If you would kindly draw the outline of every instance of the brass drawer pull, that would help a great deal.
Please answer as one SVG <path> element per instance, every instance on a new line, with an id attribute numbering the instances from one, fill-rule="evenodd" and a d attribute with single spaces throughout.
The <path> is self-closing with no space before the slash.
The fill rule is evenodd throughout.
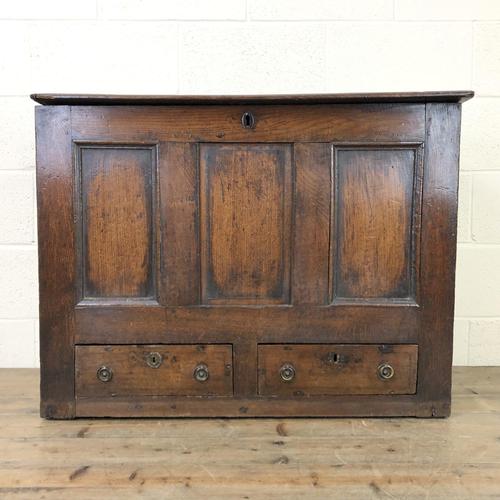
<path id="1" fill-rule="evenodd" d="M 293 380 L 295 378 L 295 374 L 296 374 L 294 366 L 290 364 L 284 364 L 280 369 L 280 375 L 281 379 L 285 382 L 289 382 Z"/>
<path id="2" fill-rule="evenodd" d="M 384 380 L 388 380 L 392 378 L 393 378 L 395 371 L 393 367 L 388 363 L 384 363 L 380 365 L 379 364 L 378 371 L 379 377 Z"/>
<path id="3" fill-rule="evenodd" d="M 152 352 L 147 355 L 146 360 L 147 365 L 152 368 L 158 368 L 162 365 L 163 358 L 161 354 L 157 352 Z"/>
<path id="4" fill-rule="evenodd" d="M 101 366 L 97 371 L 97 378 L 102 382 L 110 382 L 113 377 L 113 372 L 111 368 L 105 366 Z"/>
<path id="5" fill-rule="evenodd" d="M 208 380 L 209 376 L 208 366 L 202 363 L 198 365 L 195 368 L 193 375 L 196 381 L 200 382 L 204 382 Z"/>

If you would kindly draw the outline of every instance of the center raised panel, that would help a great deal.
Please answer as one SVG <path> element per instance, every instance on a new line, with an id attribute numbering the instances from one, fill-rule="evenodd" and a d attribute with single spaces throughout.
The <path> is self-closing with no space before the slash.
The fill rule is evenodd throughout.
<path id="1" fill-rule="evenodd" d="M 236 144 L 205 144 L 200 146 L 201 278 L 202 304 L 285 304 L 290 302 L 290 232 L 291 210 L 291 146 L 286 144 L 254 144 L 250 145 Z"/>

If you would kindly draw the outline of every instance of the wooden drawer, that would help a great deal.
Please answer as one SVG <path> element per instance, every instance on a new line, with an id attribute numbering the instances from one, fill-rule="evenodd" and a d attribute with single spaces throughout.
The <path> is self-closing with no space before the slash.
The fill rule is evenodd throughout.
<path id="1" fill-rule="evenodd" d="M 76 396 L 80 398 L 85 397 L 135 396 L 171 395 L 176 396 L 231 396 L 233 392 L 232 347 L 228 345 L 121 345 L 117 346 L 76 346 L 75 351 L 76 373 Z"/>
<path id="2" fill-rule="evenodd" d="M 414 345 L 367 345 L 323 344 L 289 345 L 259 345 L 258 352 L 259 394 L 263 396 L 306 396 L 362 394 L 415 394 L 416 387 L 418 347 Z"/>

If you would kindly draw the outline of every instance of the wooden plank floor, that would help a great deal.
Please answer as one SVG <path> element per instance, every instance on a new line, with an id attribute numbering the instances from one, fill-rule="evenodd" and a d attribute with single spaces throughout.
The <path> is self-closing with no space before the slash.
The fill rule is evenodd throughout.
<path id="1" fill-rule="evenodd" d="M 438 420 L 398 419 L 252 419 L 105 420 L 45 421 L 38 417 L 38 370 L 0 370 L 0 499 L 135 499 L 139 498 L 208 499 L 358 499 L 377 498 L 400 499 L 457 499 L 500 498 L 500 367 L 494 368 L 455 368 L 452 418 Z"/>

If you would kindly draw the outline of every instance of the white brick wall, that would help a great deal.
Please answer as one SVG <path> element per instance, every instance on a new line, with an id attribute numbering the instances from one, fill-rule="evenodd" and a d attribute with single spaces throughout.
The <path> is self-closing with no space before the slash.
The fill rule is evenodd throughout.
<path id="1" fill-rule="evenodd" d="M 26 96 L 31 92 L 176 93 L 254 93 L 474 89 L 478 96 L 464 105 L 459 210 L 455 352 L 455 364 L 500 364 L 500 1 L 494 0 L 229 0 L 18 0 L 0 2 L 0 366 L 34 366 L 38 365 L 37 288 L 34 183 L 34 149 L 33 104 Z"/>

